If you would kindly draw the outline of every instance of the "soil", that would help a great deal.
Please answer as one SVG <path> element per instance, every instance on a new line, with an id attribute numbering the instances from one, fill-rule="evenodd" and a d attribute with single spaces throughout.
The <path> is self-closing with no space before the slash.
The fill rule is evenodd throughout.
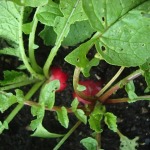
<path id="1" fill-rule="evenodd" d="M 112 104 L 106 105 L 107 111 L 112 112 L 118 116 L 118 127 L 121 132 L 131 139 L 139 135 L 139 145 L 138 150 L 149 150 L 150 144 L 150 102 L 142 101 L 138 102 L 129 104 L 125 103 L 117 104 Z M 61 139 L 46 139 L 33 137 L 29 136 L 33 133 L 28 129 L 30 122 L 33 118 L 30 112 L 30 106 L 24 106 L 23 108 L 17 115 L 9 125 L 9 130 L 5 130 L 0 136 L 0 150 L 52 150 L 57 143 Z M 69 75 L 68 86 L 63 92 L 57 93 L 56 98 L 56 105 L 60 105 L 69 106 L 72 100 L 72 79 L 73 71 L 74 67 L 63 61 L 63 59 L 72 49 L 62 48 L 55 59 L 53 65 L 61 66 Z M 59 150 L 66 150 L 64 149 L 73 150 L 85 150 L 85 148 L 80 144 L 80 140 L 86 137 L 91 136 L 91 131 L 88 125 L 86 126 L 82 124 L 77 129 L 70 137 L 62 146 Z M 111 79 L 118 69 L 118 67 L 109 65 L 105 62 L 101 62 L 99 66 L 92 69 L 90 79 L 97 80 L 96 75 L 103 79 L 106 83 Z M 105 125 L 101 136 L 102 142 L 102 148 L 105 150 L 119 150 L 119 138 L 116 133 L 110 131 Z M 46 115 L 44 119 L 44 125 L 50 132 L 65 133 L 68 131 L 61 126 L 55 118 L 55 113 L 51 112 L 46 112 Z M 3 76 L 2 71 L 15 69 L 20 63 L 15 57 L 0 56 L 0 78 L 2 79 Z M 136 94 L 140 95 L 144 94 L 146 84 L 142 76 L 134 81 L 136 86 Z M 42 66 L 47 56 L 48 51 L 45 49 L 37 53 L 37 57 L 40 64 Z M 0 120 L 4 120 L 11 111 L 15 106 L 12 106 L 11 108 L 2 114 L 0 114 Z M 69 130 L 77 121 L 73 114 L 69 114 L 70 121 Z M 130 68 L 125 70 L 120 78 L 124 77 L 137 68 Z M 122 90 L 116 93 L 116 97 L 125 97 L 126 93 Z M 80 79 L 83 79 L 82 75 Z"/>

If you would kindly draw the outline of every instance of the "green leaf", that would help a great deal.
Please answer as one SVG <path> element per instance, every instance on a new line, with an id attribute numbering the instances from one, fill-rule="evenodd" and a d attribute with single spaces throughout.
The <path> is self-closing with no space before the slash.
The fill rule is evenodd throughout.
<path id="1" fill-rule="evenodd" d="M 148 87 L 147 90 L 150 90 L 150 58 L 146 61 L 147 62 L 140 66 L 140 67 L 144 72 L 143 76 L 145 77 L 145 81 L 146 81 Z"/>
<path id="2" fill-rule="evenodd" d="M 120 146 L 120 150 L 137 150 L 137 148 L 136 148 L 138 145 L 137 140 L 140 138 L 137 137 L 131 140 L 132 139 L 127 138 L 127 137 L 122 135 L 120 138 L 120 143 L 121 141 Z"/>
<path id="3" fill-rule="evenodd" d="M 19 21 L 18 21 L 20 17 L 20 7 L 18 6 L 14 3 L 9 1 L 3 0 L 1 0 L 0 3 L 0 11 L 1 9 L 0 18 L 0 37 L 4 38 L 4 39 L 12 41 L 17 44 L 18 44 L 18 39 L 19 41 L 18 35 L 18 31 Z"/>
<path id="4" fill-rule="evenodd" d="M 31 31 L 32 33 L 33 20 L 32 22 L 23 24 L 22 27 L 23 32 L 26 34 L 30 34 Z"/>
<path id="5" fill-rule="evenodd" d="M 82 91 L 86 90 L 86 87 L 82 85 L 78 84 L 77 89 L 78 91 Z"/>
<path id="6" fill-rule="evenodd" d="M 57 110 L 56 112 L 58 117 L 58 120 L 63 127 L 68 128 L 69 120 L 66 108 L 65 107 L 61 107 L 61 110 Z"/>
<path id="7" fill-rule="evenodd" d="M 149 9 L 150 1 L 142 0 L 137 0 L 131 1 L 133 0 L 121 1 L 115 0 L 111 3 L 107 1 L 95 0 L 89 0 L 87 4 L 87 0 L 82 0 L 84 10 L 93 28 L 102 33 L 99 37 L 99 47 L 101 48 L 97 49 L 97 50 L 108 63 L 121 66 L 138 66 L 144 63 L 150 56 L 150 51 L 149 53 L 150 45 L 149 41 L 150 31 L 149 33 L 150 28 L 149 23 L 150 25 L 150 18 L 143 16 L 143 11 L 145 14 L 149 14 Z"/>
<path id="8" fill-rule="evenodd" d="M 8 1 L 12 1 L 18 4 L 19 5 L 24 6 L 28 6 L 35 7 L 42 6 L 48 3 L 48 0 L 10 0 Z"/>
<path id="9" fill-rule="evenodd" d="M 74 113 L 77 109 L 79 102 L 77 98 L 76 98 L 72 101 L 71 106 L 71 108 Z"/>
<path id="10" fill-rule="evenodd" d="M 57 16 L 55 20 L 54 26 L 54 30 L 56 33 L 57 34 L 56 43 L 58 42 L 60 44 L 68 34 L 70 30 L 70 26 L 76 22 L 76 21 L 80 21 L 87 20 L 87 18 L 84 12 L 83 11 L 82 4 L 81 0 L 77 0 L 71 1 L 73 0 L 61 0 L 60 3 L 59 7 L 60 7 L 61 12 L 63 13 L 63 17 Z"/>
<path id="11" fill-rule="evenodd" d="M 5 48 L 1 50 L 0 49 L 0 54 L 3 54 L 17 57 L 21 60 L 22 59 L 20 55 L 20 52 L 18 48 L 14 48 L 8 47 L 6 48 Z"/>
<path id="12" fill-rule="evenodd" d="M 10 71 L 6 70 L 8 71 L 4 71 L 4 80 L 1 81 L 0 79 L 0 85 L 5 86 L 3 85 L 8 85 L 17 83 L 28 80 L 29 79 L 27 75 L 25 73 L 21 72 L 13 71 L 15 70 Z"/>
<path id="13" fill-rule="evenodd" d="M 92 34 L 94 30 L 93 30 L 89 24 L 90 23 L 86 20 L 84 21 L 76 22 L 70 26 L 70 30 L 66 38 L 65 37 L 62 43 L 63 46 L 73 46 L 84 41 L 88 38 L 91 37 Z M 55 44 L 57 35 L 56 34 L 53 29 L 53 27 L 45 26 L 45 28 L 40 32 L 40 36 L 44 41 L 45 45 L 49 46 L 50 45 L 54 46 Z"/>
<path id="14" fill-rule="evenodd" d="M 129 0 L 123 1 L 113 0 L 113 1 L 111 4 L 109 1 L 103 0 L 104 1 L 98 0 L 88 0 L 88 2 L 87 4 L 87 0 L 82 0 L 83 6 L 83 8 L 93 28 L 95 28 L 97 31 L 104 32 L 106 28 L 107 28 L 113 24 L 118 21 L 119 17 L 120 18 L 134 8 L 139 5 L 146 0 L 133 0 L 135 1 Z"/>
<path id="15" fill-rule="evenodd" d="M 39 106 L 41 107 L 32 106 L 31 109 L 31 114 L 35 117 L 36 115 L 36 119 L 31 121 L 31 122 L 30 126 L 32 130 L 35 130 L 39 125 L 40 123 L 41 125 L 45 114 L 45 110 L 43 105 Z"/>
<path id="16" fill-rule="evenodd" d="M 4 129 L 9 129 L 8 123 L 5 121 L 2 123 L 0 120 L 0 131 L 2 127 Z M 1 130 L 0 133 L 1 135 Z"/>
<path id="17" fill-rule="evenodd" d="M 83 110 L 79 109 L 77 109 L 74 113 L 77 118 L 85 124 L 87 124 L 87 117 L 84 112 Z"/>
<path id="18" fill-rule="evenodd" d="M 108 112 L 104 114 L 104 120 L 107 125 L 109 129 L 115 132 L 117 132 L 117 117 L 113 114 L 109 112 Z"/>
<path id="19" fill-rule="evenodd" d="M 128 103 L 129 102 L 130 103 L 135 102 L 137 97 L 138 97 L 135 92 L 135 87 L 133 81 L 131 81 L 127 83 L 125 87 L 125 89 L 128 95 L 129 99 Z"/>
<path id="20" fill-rule="evenodd" d="M 23 91 L 19 89 L 17 89 L 15 90 L 16 94 L 17 102 L 19 103 L 23 103 L 25 101 L 25 97 Z"/>
<path id="21" fill-rule="evenodd" d="M 105 107 L 100 104 L 97 104 L 94 109 L 92 113 L 91 113 L 89 117 L 90 117 L 88 121 L 89 121 L 90 128 L 96 132 L 99 132 L 97 133 L 102 132 L 101 122 L 103 118 L 103 116 L 106 110 L 105 111 Z"/>
<path id="22" fill-rule="evenodd" d="M 39 102 L 43 104 L 44 102 L 44 105 L 48 107 L 50 110 L 53 106 L 55 101 L 55 91 L 60 87 L 60 83 L 59 80 L 52 80 L 54 81 L 50 81 L 50 82 L 45 84 L 40 93 Z"/>
<path id="23" fill-rule="evenodd" d="M 51 44 L 53 47 L 56 41 L 56 38 L 57 36 L 53 29 L 53 27 L 49 26 L 45 26 L 43 30 L 39 33 L 39 36 L 43 39 L 44 43 L 46 46 L 50 46 Z"/>
<path id="24" fill-rule="evenodd" d="M 100 60 L 97 58 L 92 58 L 87 65 L 82 71 L 85 77 L 89 77 L 90 75 L 90 73 L 89 73 L 92 67 L 94 66 L 98 66 Z"/>
<path id="25" fill-rule="evenodd" d="M 64 136 L 61 134 L 51 133 L 46 130 L 43 126 L 42 124 L 39 124 L 36 130 L 31 136 L 39 137 L 46 138 L 56 138 Z"/>
<path id="26" fill-rule="evenodd" d="M 120 6 L 120 2 L 119 0 L 117 4 L 117 0 L 114 2 L 115 8 L 114 10 L 112 6 L 112 3 L 107 3 L 104 5 L 108 8 L 107 9 L 103 8 L 104 12 L 105 14 L 106 12 L 107 18 L 105 15 L 105 26 L 104 24 L 105 29 L 101 35 L 99 39 L 99 47 L 101 48 L 97 49 L 97 50 L 107 62 L 114 65 L 131 67 L 129 66 L 137 66 L 141 65 L 147 61 L 147 60 L 150 56 L 150 44 L 149 40 L 150 34 L 150 25 L 149 27 L 150 22 L 150 18 L 147 18 L 143 16 L 142 12 L 144 12 L 148 13 L 149 9 L 150 1 L 139 0 L 135 1 L 130 0 L 126 1 L 122 1 Z M 96 6 L 100 6 L 100 2 L 99 1 L 99 5 Z M 98 8 L 100 11 L 101 9 L 102 8 Z M 97 9 L 95 11 L 99 11 Z M 130 5 L 131 2 L 131 7 Z"/>
<path id="27" fill-rule="evenodd" d="M 92 39 L 87 42 L 82 44 L 77 48 L 70 53 L 65 57 L 65 61 L 67 61 L 67 62 L 80 68 L 81 68 L 82 72 L 83 70 L 84 76 L 88 77 L 89 75 L 89 71 L 92 66 L 92 65 L 96 65 L 98 64 L 97 61 L 97 59 L 99 63 L 99 60 L 96 58 L 92 58 L 94 59 L 90 61 L 86 56 L 88 52 L 93 45 L 95 41 L 95 40 Z"/>
<path id="28" fill-rule="evenodd" d="M 3 124 L 3 125 L 5 129 L 9 129 L 8 122 L 4 121 Z"/>
<path id="29" fill-rule="evenodd" d="M 40 7 L 37 13 L 37 18 L 41 23 L 46 25 L 49 26 L 53 26 L 54 24 L 55 18 L 58 16 L 63 16 L 59 8 L 59 5 L 51 0 L 50 0 L 48 4 L 42 7 Z"/>
<path id="30" fill-rule="evenodd" d="M 83 139 L 80 141 L 81 145 L 82 143 L 84 147 L 88 150 L 97 150 L 97 148 L 98 144 L 96 140 L 90 137 L 88 137 Z"/>
<path id="31" fill-rule="evenodd" d="M 11 93 L 7 93 L 0 91 L 0 110 L 2 113 L 6 110 L 12 105 L 17 102 L 17 100 L 15 96 L 16 95 L 14 95 Z"/>
<path id="32" fill-rule="evenodd" d="M 33 8 L 31 7 L 25 7 L 24 10 L 23 19 L 23 23 L 25 23 L 29 22 L 30 16 L 33 10 Z"/>
<path id="33" fill-rule="evenodd" d="M 63 46 L 74 46 L 78 44 L 79 43 L 83 42 L 87 39 L 91 37 L 94 31 L 91 27 L 88 21 L 86 20 L 82 20 L 84 21 L 76 22 L 70 26 L 70 30 L 67 36 L 62 43 Z"/>

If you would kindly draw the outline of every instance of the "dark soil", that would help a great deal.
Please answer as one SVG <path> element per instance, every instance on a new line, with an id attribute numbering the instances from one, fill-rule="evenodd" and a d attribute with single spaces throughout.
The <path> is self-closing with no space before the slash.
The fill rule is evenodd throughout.
<path id="1" fill-rule="evenodd" d="M 125 103 L 119 104 L 110 104 L 106 106 L 108 111 L 112 112 L 118 116 L 118 127 L 121 132 L 131 139 L 139 135 L 139 145 L 138 150 L 149 150 L 150 144 L 150 102 L 141 101 L 135 103 L 129 104 Z M 52 150 L 57 143 L 61 139 L 45 139 L 41 138 L 31 137 L 32 132 L 28 130 L 29 123 L 33 118 L 31 115 L 29 106 L 24 106 L 24 107 L 9 125 L 9 130 L 5 130 L 0 136 L 0 150 Z M 54 65 L 61 66 L 69 75 L 68 86 L 66 90 L 56 95 L 56 105 L 60 105 L 69 106 L 72 100 L 72 79 L 73 71 L 74 67 L 64 62 L 63 58 L 69 53 L 70 49 L 61 49 L 54 61 Z M 91 135 L 92 132 L 89 127 L 82 124 L 70 137 L 62 146 L 59 150 L 84 150 L 84 147 L 80 144 L 80 140 Z M 92 69 L 91 74 L 91 79 L 96 80 L 96 76 L 100 77 L 107 83 L 111 79 L 118 69 L 119 67 L 111 66 L 104 62 L 101 62 L 99 66 Z M 105 150 L 119 150 L 119 137 L 105 126 L 102 135 L 102 148 Z M 50 132 L 65 133 L 68 131 L 61 126 L 55 118 L 55 113 L 47 112 L 44 121 L 44 125 Z M 0 56 L 0 77 L 2 80 L 2 71 L 9 69 L 10 70 L 15 69 L 19 64 L 17 59 L 13 57 Z M 136 91 L 138 95 L 142 95 L 146 86 L 142 76 L 134 81 L 136 86 Z M 43 50 L 42 52 L 39 51 L 37 55 L 40 64 L 43 65 L 43 60 L 45 60 L 47 56 L 47 50 Z M 70 122 L 69 129 L 77 122 L 76 118 L 70 113 Z M 0 120 L 4 120 L 13 108 L 12 107 L 4 113 L 0 115 Z M 136 68 L 131 68 L 124 71 L 121 78 L 125 77 Z M 116 97 L 125 97 L 126 93 L 122 90 L 116 93 Z"/>

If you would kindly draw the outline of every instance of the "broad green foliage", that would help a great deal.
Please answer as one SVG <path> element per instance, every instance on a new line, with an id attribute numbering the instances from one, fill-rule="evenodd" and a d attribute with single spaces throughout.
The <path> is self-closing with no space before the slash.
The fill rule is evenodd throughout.
<path id="1" fill-rule="evenodd" d="M 117 117 L 113 114 L 109 112 L 106 112 L 104 115 L 104 120 L 107 125 L 109 129 L 115 132 L 117 132 Z"/>
<path id="2" fill-rule="evenodd" d="M 49 108 L 50 110 L 53 106 L 55 101 L 55 91 L 58 89 L 60 85 L 59 80 L 52 80 L 54 81 L 50 81 L 50 82 L 45 84 L 41 91 L 39 99 L 39 103 L 42 104 L 43 104 Z"/>
<path id="3" fill-rule="evenodd" d="M 3 0 L 1 0 L 0 3 L 0 11 L 1 9 L 0 18 L 0 37 L 4 38 L 4 39 L 12 41 L 17 44 L 18 44 L 18 31 L 19 21 L 18 21 L 20 17 L 20 12 L 19 14 L 20 7 L 19 7 L 14 3 L 9 1 Z"/>
<path id="4" fill-rule="evenodd" d="M 31 0 L 33 1 L 27 0 L 9 0 L 12 1 L 18 4 L 19 5 L 24 6 L 28 6 L 35 7 L 42 6 L 48 3 L 48 0 Z"/>
<path id="5" fill-rule="evenodd" d="M 109 98 L 119 84 L 126 85 L 125 89 L 130 100 L 127 102 L 134 102 L 142 99 L 146 100 L 150 100 L 149 95 L 138 97 L 135 93 L 135 88 L 132 79 L 135 78 L 143 73 L 148 86 L 149 92 L 150 90 L 150 9 L 150 0 L 77 0 L 0 0 L 0 39 L 6 42 L 1 46 L 0 54 L 15 56 L 19 58 L 22 62 L 22 68 L 27 70 L 30 74 L 29 76 L 23 72 L 19 71 L 4 71 L 4 80 L 0 80 L 0 112 L 2 113 L 14 104 L 19 103 L 4 121 L 0 122 L 0 134 L 4 129 L 8 129 L 8 125 L 15 116 L 20 110 L 26 104 L 31 106 L 31 113 L 35 119 L 31 121 L 30 127 L 34 132 L 32 136 L 47 138 L 64 137 L 56 147 L 59 147 L 80 124 L 81 122 L 85 124 L 89 123 L 90 128 L 97 134 L 103 132 L 102 123 L 105 123 L 109 129 L 117 133 L 120 137 L 120 150 L 136 150 L 137 142 L 138 138 L 131 140 L 121 134 L 117 128 L 117 118 L 112 112 L 107 112 L 103 102 L 109 103 L 113 100 Z M 94 100 L 98 97 L 97 102 L 93 101 L 92 105 L 85 105 L 80 103 L 76 97 L 72 102 L 70 108 L 63 106 L 55 106 L 55 95 L 60 86 L 59 80 L 51 80 L 49 73 L 50 68 L 57 53 L 61 46 L 76 46 L 76 48 L 65 57 L 65 61 L 79 68 L 85 77 L 89 77 L 92 66 L 98 66 L 100 61 L 103 60 L 113 65 L 130 67 L 133 66 L 140 66 L 138 74 L 133 75 L 134 73 L 128 76 L 112 88 L 110 86 L 114 78 L 102 89 L 99 97 L 97 95 L 89 97 Z M 79 121 L 72 127 L 66 135 L 51 133 L 44 128 L 43 120 L 45 115 L 45 110 L 55 111 L 59 122 L 63 127 L 68 128 L 69 124 L 68 112 L 74 114 Z M 42 69 L 36 61 L 35 49 L 40 49 L 40 45 L 34 44 L 39 41 L 36 36 L 38 34 L 43 39 L 45 45 L 49 46 L 53 46 Z M 87 150 L 96 150 L 99 146 L 95 139 L 89 137 L 80 141 Z M 27 85 L 35 83 L 26 95 L 19 89 L 15 89 L 12 93 L 4 91 Z M 30 101 L 37 90 L 40 90 L 39 97 L 36 102 Z M 95 45 L 96 51 L 92 53 L 93 57 L 88 57 L 89 52 Z M 77 90 L 81 92 L 85 90 L 85 86 L 77 85 Z M 77 81 L 80 76 L 80 71 L 79 71 L 72 77 Z M 43 29 L 38 33 L 39 25 L 42 24 Z M 119 76 L 118 73 L 113 77 Z M 27 36 L 28 40 L 24 41 Z M 16 68 L 21 70 L 21 67 Z"/>
<path id="6" fill-rule="evenodd" d="M 68 128 L 69 121 L 67 111 L 65 107 L 61 107 L 61 109 L 56 111 L 58 118 L 58 120 L 61 124 L 63 126 L 66 128 Z"/>
<path id="7" fill-rule="evenodd" d="M 125 0 L 127 1 L 121 0 L 114 0 L 110 1 L 102 0 L 89 0 L 87 4 L 87 0 L 82 0 L 83 4 L 83 8 L 93 28 L 97 29 L 96 30 L 101 32 L 101 33 L 105 32 L 105 30 L 113 24 L 124 15 L 129 11 L 139 5 L 143 2 L 147 1 L 145 0 Z"/>
<path id="8" fill-rule="evenodd" d="M 149 41 L 150 31 L 150 25 L 149 27 L 150 22 L 150 18 L 146 17 L 142 14 L 148 14 L 149 12 L 150 1 L 142 0 L 134 0 L 122 1 L 114 0 L 110 2 L 108 2 L 105 0 L 89 0 L 88 4 L 86 0 L 83 0 L 83 6 L 85 13 L 86 13 L 93 28 L 101 32 L 100 36 L 99 37 L 99 45 L 100 49 L 96 49 L 108 63 L 121 66 L 137 66 L 143 64 L 150 56 L 150 51 L 149 53 L 150 45 Z"/>
<path id="9" fill-rule="evenodd" d="M 70 30 L 66 38 L 65 37 L 62 43 L 63 46 L 73 46 L 81 42 L 82 42 L 86 39 L 90 37 L 94 31 L 91 27 L 88 21 L 87 20 L 83 20 L 85 21 L 76 22 L 70 26 Z M 44 41 L 45 45 L 51 45 L 53 46 L 55 44 L 57 35 L 56 34 L 53 29 L 52 27 L 46 26 L 45 26 L 44 30 L 41 31 L 40 36 Z"/>
<path id="10" fill-rule="evenodd" d="M 75 1 L 69 0 L 60 0 L 60 6 L 59 4 L 60 9 L 63 14 L 63 17 L 57 16 L 55 20 L 54 27 L 54 31 L 56 32 L 57 36 L 56 42 L 59 41 L 59 42 L 61 41 L 62 42 L 63 40 L 68 34 L 70 30 L 70 26 L 76 22 L 77 21 L 87 20 L 87 18 L 84 12 L 83 11 L 81 0 L 73 0 Z"/>
<path id="11" fill-rule="evenodd" d="M 122 135 L 120 138 L 120 143 L 121 141 L 120 146 L 120 150 L 136 150 L 138 146 L 137 140 L 140 138 L 137 137 L 131 140 L 125 136 Z"/>
<path id="12" fill-rule="evenodd" d="M 62 16 L 62 14 L 59 8 L 59 5 L 51 0 L 50 0 L 48 4 L 42 7 L 40 7 L 37 13 L 37 19 L 43 24 L 49 26 L 54 26 L 54 22 L 56 17 L 58 16 Z"/>
<path id="13" fill-rule="evenodd" d="M 96 140 L 90 137 L 86 138 L 85 138 L 80 141 L 80 143 L 84 145 L 84 147 L 88 150 L 97 150 L 97 148 L 98 144 Z"/>

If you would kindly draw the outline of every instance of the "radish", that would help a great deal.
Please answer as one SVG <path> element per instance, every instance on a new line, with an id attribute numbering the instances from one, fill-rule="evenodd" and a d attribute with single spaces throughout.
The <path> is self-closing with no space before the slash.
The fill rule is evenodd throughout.
<path id="1" fill-rule="evenodd" d="M 101 90 L 102 82 L 99 81 L 97 82 L 91 80 L 87 80 L 85 81 L 80 81 L 79 84 L 84 86 L 87 88 L 82 92 L 86 95 L 89 96 L 93 96 L 99 92 Z M 80 97 L 75 93 L 73 93 L 73 97 L 75 98 L 75 96 L 78 100 L 79 101 L 85 104 L 90 104 L 93 103 L 88 101 L 84 99 L 83 99 Z"/>
<path id="2" fill-rule="evenodd" d="M 55 80 L 59 80 L 60 82 L 60 86 L 58 90 L 56 91 L 58 92 L 63 91 L 67 86 L 67 84 L 68 74 L 62 71 L 63 70 L 59 67 L 51 67 L 50 71 L 51 71 L 50 81 Z"/>

